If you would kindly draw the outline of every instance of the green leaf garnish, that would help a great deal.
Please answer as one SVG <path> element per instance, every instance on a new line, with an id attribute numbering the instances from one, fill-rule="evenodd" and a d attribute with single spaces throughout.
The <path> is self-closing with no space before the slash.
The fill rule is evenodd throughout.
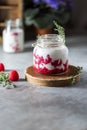
<path id="1" fill-rule="evenodd" d="M 4 86 L 2 87 L 7 87 L 8 85 L 8 88 L 14 88 L 16 86 L 12 83 L 14 82 L 9 81 L 8 76 L 8 74 L 0 72 L 0 83 Z"/>
<path id="2" fill-rule="evenodd" d="M 81 72 L 83 68 L 84 67 L 77 66 L 77 74 L 81 73 Z"/>
<path id="3" fill-rule="evenodd" d="M 76 80 L 76 75 L 80 74 L 83 68 L 84 67 L 77 66 L 76 74 L 72 76 L 71 84 L 74 84 Z"/>
<path id="4" fill-rule="evenodd" d="M 74 84 L 76 80 L 76 76 L 72 76 L 72 79 L 71 84 L 73 85 Z"/>
<path id="5" fill-rule="evenodd" d="M 54 30 L 58 32 L 58 33 L 65 41 L 65 30 L 62 26 L 58 25 L 59 24 L 55 21 L 53 21 L 53 22 L 55 26 Z"/>

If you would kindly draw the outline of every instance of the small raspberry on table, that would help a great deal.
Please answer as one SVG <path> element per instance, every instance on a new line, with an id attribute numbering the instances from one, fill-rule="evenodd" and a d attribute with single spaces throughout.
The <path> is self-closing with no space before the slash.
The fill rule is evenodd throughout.
<path id="1" fill-rule="evenodd" d="M 3 71 L 5 71 L 5 67 L 3 63 L 0 63 L 0 72 Z"/>
<path id="2" fill-rule="evenodd" d="M 17 71 L 15 70 L 11 70 L 8 75 L 8 79 L 11 81 L 18 81 L 19 79 L 19 75 Z"/>

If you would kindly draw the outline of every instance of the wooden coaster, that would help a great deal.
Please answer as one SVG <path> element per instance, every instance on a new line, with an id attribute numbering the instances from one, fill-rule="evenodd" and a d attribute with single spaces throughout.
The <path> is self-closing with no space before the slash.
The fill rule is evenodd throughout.
<path id="1" fill-rule="evenodd" d="M 26 67 L 25 73 L 25 77 L 27 81 L 33 84 L 41 86 L 57 87 L 66 86 L 72 85 L 73 80 L 75 84 L 77 82 L 80 80 L 80 74 L 77 74 L 77 67 L 73 66 L 74 65 L 69 65 L 68 71 L 65 73 L 61 75 L 45 75 L 37 73 L 33 70 L 33 66 L 31 66 L 27 68 Z"/>

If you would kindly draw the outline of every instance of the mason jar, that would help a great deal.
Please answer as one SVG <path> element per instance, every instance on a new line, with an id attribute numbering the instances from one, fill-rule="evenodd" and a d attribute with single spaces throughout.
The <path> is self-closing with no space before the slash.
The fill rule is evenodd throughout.
<path id="1" fill-rule="evenodd" d="M 68 49 L 65 44 L 65 39 L 60 36 L 61 35 L 53 34 L 47 34 L 39 36 L 38 35 L 36 43 L 33 44 L 34 48 L 33 53 L 33 67 L 34 71 L 39 73 L 42 74 L 48 74 L 46 75 L 53 74 L 62 74 L 66 72 L 67 72 L 68 68 Z"/>
<path id="2" fill-rule="evenodd" d="M 10 53 L 14 53 L 18 52 L 23 51 L 24 47 L 24 33 L 21 23 L 20 19 L 15 19 L 17 20 L 9 20 L 6 22 L 6 26 L 4 30 L 3 31 L 3 48 L 4 52 Z"/>

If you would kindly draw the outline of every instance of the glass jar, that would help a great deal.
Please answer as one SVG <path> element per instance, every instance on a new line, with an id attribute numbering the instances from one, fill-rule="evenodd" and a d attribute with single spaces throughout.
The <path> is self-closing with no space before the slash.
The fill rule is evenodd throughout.
<path id="1" fill-rule="evenodd" d="M 68 68 L 68 49 L 65 44 L 65 39 L 63 39 L 60 35 L 54 34 L 46 34 L 44 35 L 38 36 L 37 41 L 34 45 L 33 43 L 34 48 L 33 53 L 33 65 L 34 71 L 39 73 L 42 74 L 62 74 L 66 72 L 67 72 Z"/>
<path id="2" fill-rule="evenodd" d="M 12 20 L 8 20 L 6 23 L 6 27 L 3 31 L 3 50 L 6 52 L 10 53 L 14 53 L 18 52 L 23 51 L 24 47 L 24 34 L 22 26 L 20 19 L 17 19 L 13 21 Z"/>

